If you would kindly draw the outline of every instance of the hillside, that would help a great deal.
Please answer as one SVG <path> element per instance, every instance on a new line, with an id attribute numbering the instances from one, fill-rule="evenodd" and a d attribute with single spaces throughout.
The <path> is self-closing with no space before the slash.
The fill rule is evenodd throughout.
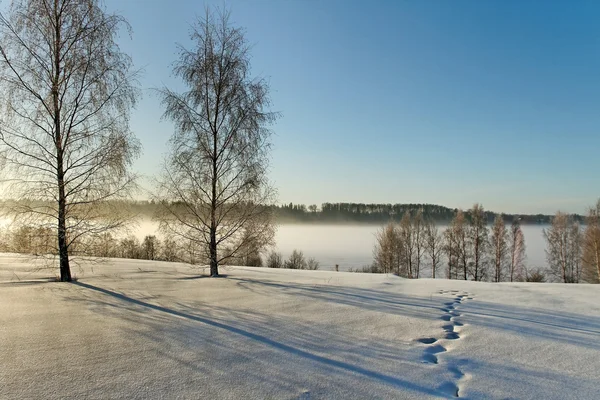
<path id="1" fill-rule="evenodd" d="M 47 282 L 52 272 L 34 267 L 31 261 L 18 255 L 0 255 L 0 398 L 138 398 L 284 399 L 449 398 L 499 398 L 600 399 L 600 285 L 521 284 L 498 284 L 426 279 L 411 281 L 388 275 L 262 269 L 242 267 L 224 268 L 224 278 L 205 278 L 201 271 L 182 264 L 132 260 L 109 259 L 99 263 L 84 262 L 73 270 L 80 280 L 72 284 Z"/>

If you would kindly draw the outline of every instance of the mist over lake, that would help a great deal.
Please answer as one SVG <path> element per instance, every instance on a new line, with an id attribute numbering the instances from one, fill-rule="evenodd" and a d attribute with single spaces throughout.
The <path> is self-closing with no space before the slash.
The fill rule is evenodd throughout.
<path id="1" fill-rule="evenodd" d="M 341 271 L 360 268 L 371 264 L 373 260 L 373 251 L 376 241 L 375 235 L 382 225 L 352 225 L 344 224 L 336 225 L 314 224 L 282 224 L 277 227 L 274 250 L 281 253 L 284 259 L 288 258 L 294 249 L 302 251 L 306 258 L 315 258 L 320 264 L 320 270 L 334 270 L 337 263 Z M 547 225 L 521 225 L 525 238 L 527 259 L 525 264 L 529 267 L 546 267 L 545 251 L 545 242 L 543 236 L 543 230 Z M 158 224 L 150 220 L 142 220 L 133 232 L 138 239 L 143 240 L 145 235 L 154 234 L 161 235 L 157 233 Z M 423 277 L 430 277 L 430 272 L 427 266 L 427 258 L 424 257 L 425 268 Z M 444 277 L 445 263 L 439 277 Z M 444 230 L 446 226 L 439 225 L 440 230 Z"/>
<path id="2" fill-rule="evenodd" d="M 382 227 L 378 225 L 300 225 L 299 224 L 279 225 L 276 235 L 276 251 L 281 252 L 284 258 L 288 257 L 294 249 L 301 250 L 307 258 L 313 257 L 319 262 L 322 270 L 333 270 L 338 263 L 340 270 L 356 269 L 371 264 L 373 260 L 373 251 L 376 241 L 376 232 Z M 544 250 L 545 246 L 543 235 L 543 230 L 547 226 L 535 225 L 523 225 L 522 229 L 524 234 L 527 248 L 527 266 L 536 267 L 545 267 L 546 263 Z M 429 271 L 425 270 L 423 277 L 429 277 Z M 444 230 L 447 226 L 439 226 L 440 230 Z M 424 257 L 426 266 L 428 257 Z"/>

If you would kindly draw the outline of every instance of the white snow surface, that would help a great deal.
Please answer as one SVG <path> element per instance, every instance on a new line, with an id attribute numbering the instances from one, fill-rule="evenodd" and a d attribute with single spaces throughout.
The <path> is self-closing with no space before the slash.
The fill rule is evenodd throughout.
<path id="1" fill-rule="evenodd" d="M 458 397 L 477 399 L 600 399 L 600 285 L 526 284 L 498 284 L 432 279 L 408 280 L 394 276 L 325 271 L 278 270 L 243 267 L 220 268 L 224 278 L 207 278 L 203 269 L 183 264 L 113 259 L 98 262 L 84 261 L 72 269 L 79 280 L 75 283 L 48 282 L 55 270 L 45 270 L 24 256 L 0 254 L 0 399 L 417 399 Z"/>

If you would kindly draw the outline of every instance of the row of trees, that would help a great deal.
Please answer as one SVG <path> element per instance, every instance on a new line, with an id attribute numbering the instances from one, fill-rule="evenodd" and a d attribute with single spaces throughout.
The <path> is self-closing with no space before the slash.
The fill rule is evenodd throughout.
<path id="1" fill-rule="evenodd" d="M 90 257 L 140 259 L 170 261 L 184 261 L 194 264 L 199 262 L 199 251 L 186 244 L 170 239 L 160 240 L 154 235 L 148 235 L 141 241 L 134 236 L 128 236 L 118 239 L 107 231 L 103 234 L 78 241 L 76 245 L 71 247 L 71 255 Z M 0 252 L 13 252 L 34 255 L 51 255 L 58 256 L 59 252 L 55 243 L 56 233 L 47 227 L 21 226 L 17 228 L 4 231 L 0 237 Z"/>
<path id="2" fill-rule="evenodd" d="M 432 279 L 436 276 L 446 261 L 446 278 L 453 279 L 492 280 L 496 282 L 521 280 L 525 279 L 525 240 L 518 220 L 514 220 L 508 230 L 502 216 L 496 216 L 491 232 L 488 228 L 486 213 L 481 205 L 476 204 L 468 213 L 469 219 L 461 210 L 457 211 L 447 229 L 442 233 L 433 220 L 425 218 L 421 209 L 414 213 L 407 211 L 399 223 L 391 222 L 377 233 L 377 240 L 374 251 L 374 269 L 380 272 L 392 272 L 407 278 L 418 278 L 423 276 L 423 265 L 430 267 Z"/>
<path id="3" fill-rule="evenodd" d="M 550 227 L 544 231 L 547 247 L 546 254 L 550 272 L 556 281 L 567 283 L 577 283 L 581 282 L 600 283 L 600 199 L 594 208 L 589 209 L 583 230 L 578 222 L 565 213 L 557 212 Z"/>
<path id="4" fill-rule="evenodd" d="M 84 257 L 119 258 L 152 260 L 174 262 L 183 262 L 195 265 L 205 265 L 209 262 L 205 249 L 194 241 L 186 240 L 179 238 L 167 238 L 160 240 L 156 235 L 147 235 L 140 241 L 136 236 L 123 234 L 118 237 L 106 231 L 104 234 L 85 238 L 77 242 L 71 249 L 71 255 Z M 56 233 L 47 227 L 21 226 L 13 229 L 8 229 L 0 234 L 0 252 L 12 252 L 37 256 L 45 255 L 58 256 L 59 254 L 55 241 Z M 246 247 L 243 251 L 239 251 L 228 258 L 228 264 L 263 267 L 263 261 L 261 255 L 262 249 Z M 231 255 L 232 250 L 224 247 L 223 252 Z M 311 263 L 317 262 L 311 259 Z"/>
<path id="5" fill-rule="evenodd" d="M 121 51 L 117 42 L 118 34 L 131 28 L 121 15 L 108 13 L 101 0 L 13 0 L 9 10 L 0 14 L 0 166 L 11 197 L 18 200 L 17 216 L 26 216 L 25 225 L 46 228 L 55 233 L 61 281 L 71 281 L 70 258 L 86 243 L 102 239 L 104 234 L 123 227 L 128 219 L 112 199 L 131 199 L 136 186 L 131 167 L 142 147 L 129 128 L 130 113 L 139 97 L 138 73 L 128 55 Z M 271 208 L 274 192 L 267 179 L 271 130 L 269 126 L 279 115 L 270 111 L 269 86 L 265 80 L 250 75 L 250 50 L 243 29 L 231 26 L 228 12 L 214 14 L 208 10 L 194 25 L 190 36 L 192 48 L 179 47 L 179 57 L 174 64 L 173 74 L 181 81 L 182 92 L 164 88 L 157 90 L 163 102 L 164 116 L 175 124 L 169 153 L 153 197 L 160 206 L 161 228 L 166 235 L 195 245 L 209 262 L 212 276 L 218 275 L 218 265 L 237 259 L 272 240 Z"/>
<path id="6" fill-rule="evenodd" d="M 148 235 L 141 241 L 136 237 L 129 234 L 119 240 L 110 233 L 106 233 L 81 243 L 72 249 L 72 254 L 88 257 L 139 259 L 173 262 L 185 262 L 191 264 L 207 264 L 208 260 L 201 248 L 197 247 L 194 241 L 175 240 L 168 238 L 161 240 L 154 235 Z M 54 239 L 56 234 L 50 229 L 41 227 L 21 226 L 15 229 L 6 230 L 0 234 L 0 252 L 12 252 L 35 255 L 58 255 Z M 281 253 L 272 251 L 266 256 L 264 262 L 261 256 L 262 248 L 247 248 L 242 252 L 228 259 L 231 265 L 310 270 L 318 270 L 320 266 L 319 262 L 314 258 L 306 258 L 302 251 L 294 249 L 289 258 L 284 260 Z M 225 248 L 224 252 L 231 251 Z"/>
<path id="7" fill-rule="evenodd" d="M 269 268 L 282 268 L 291 269 L 314 270 L 319 270 L 319 263 L 316 259 L 312 258 L 306 259 L 302 251 L 294 249 L 289 258 L 284 261 L 281 253 L 273 251 L 270 252 L 267 257 L 265 266 Z"/>
<path id="8" fill-rule="evenodd" d="M 374 263 L 371 271 L 397 274 L 409 278 L 421 278 L 424 263 L 431 269 L 431 277 L 435 278 L 445 261 L 446 264 L 446 278 L 495 282 L 512 281 L 544 281 L 546 273 L 541 269 L 527 269 L 525 239 L 518 219 L 513 219 L 509 226 L 502 215 L 497 216 L 489 229 L 487 214 L 481 205 L 476 204 L 466 213 L 458 209 L 447 228 L 442 234 L 432 219 L 424 218 L 421 209 L 414 213 L 407 211 L 399 223 L 391 222 L 378 232 L 374 253 Z M 547 272 L 555 282 L 576 283 L 583 282 L 600 283 L 600 199 L 594 208 L 589 209 L 583 230 L 578 217 L 559 212 L 552 218 L 550 227 L 543 231 L 546 244 Z"/>

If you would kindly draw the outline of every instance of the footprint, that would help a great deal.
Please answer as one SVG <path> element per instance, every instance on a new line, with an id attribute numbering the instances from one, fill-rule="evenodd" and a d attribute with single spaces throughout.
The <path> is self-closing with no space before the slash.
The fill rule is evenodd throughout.
<path id="1" fill-rule="evenodd" d="M 438 390 L 442 392 L 447 395 L 454 397 L 459 397 L 459 389 L 457 385 L 455 383 L 451 382 L 446 382 L 444 383 L 438 387 Z"/>
<path id="2" fill-rule="evenodd" d="M 465 377 L 465 374 L 456 366 L 453 365 L 448 368 L 448 371 L 454 375 L 455 379 L 459 380 L 464 377 Z"/>
<path id="3" fill-rule="evenodd" d="M 434 338 L 418 338 L 420 339 L 416 339 L 416 341 L 425 344 L 432 344 L 436 342 L 438 340 Z"/>
<path id="4" fill-rule="evenodd" d="M 464 326 L 464 323 L 458 320 L 454 320 L 452 321 L 455 326 L 460 327 Z"/>
<path id="5" fill-rule="evenodd" d="M 446 348 L 441 345 L 438 344 L 427 347 L 424 351 L 427 354 L 436 354 L 441 353 L 447 351 Z"/>
<path id="6" fill-rule="evenodd" d="M 442 329 L 446 332 L 453 332 L 454 330 L 454 324 L 448 324 L 443 326 L 442 325 Z"/>
<path id="7" fill-rule="evenodd" d="M 422 357 L 422 363 L 438 364 L 438 360 L 436 356 L 435 355 L 426 353 Z"/>
<path id="8" fill-rule="evenodd" d="M 438 364 L 438 359 L 436 355 L 434 354 L 436 354 L 447 351 L 445 350 L 447 349 L 440 345 L 432 345 L 424 350 L 424 353 L 422 357 L 422 362 L 425 363 Z"/>
<path id="9" fill-rule="evenodd" d="M 304 391 L 298 398 L 298 400 L 310 400 L 311 396 L 310 395 L 310 391 Z"/>
<path id="10" fill-rule="evenodd" d="M 453 340 L 460 339 L 460 337 L 458 333 L 456 332 L 448 332 L 445 337 L 445 338 L 449 340 Z"/>
<path id="11" fill-rule="evenodd" d="M 444 321 L 451 321 L 452 315 L 448 314 L 444 314 L 446 315 L 442 315 L 440 319 L 442 319 Z"/>

